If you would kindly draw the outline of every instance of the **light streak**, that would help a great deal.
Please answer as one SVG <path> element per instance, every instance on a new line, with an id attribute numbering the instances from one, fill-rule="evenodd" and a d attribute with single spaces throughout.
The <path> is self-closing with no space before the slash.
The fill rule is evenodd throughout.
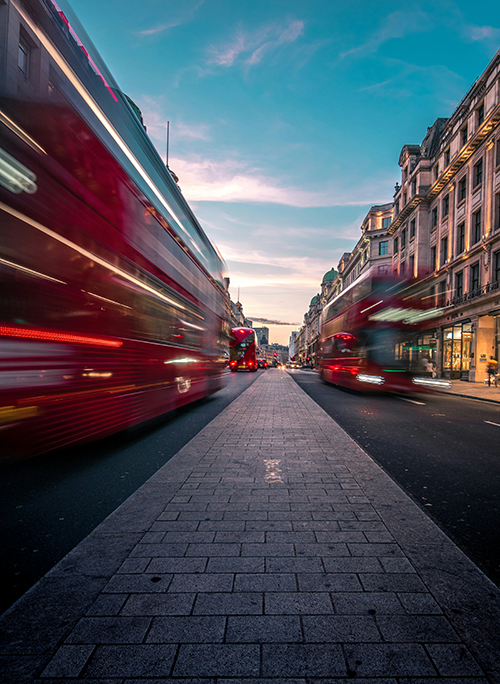
<path id="1" fill-rule="evenodd" d="M 19 126 L 9 117 L 0 109 L 0 121 L 5 125 L 13 132 L 36 151 L 40 154 L 46 154 L 45 150 Z"/>
<path id="2" fill-rule="evenodd" d="M 184 306 L 159 292 L 153 288 L 143 283 L 138 279 L 108 262 L 53 231 L 42 224 L 30 218 L 18 211 L 0 202 L 0 209 L 58 241 L 94 262 L 99 264 L 113 273 L 125 279 L 157 297 L 182 310 L 188 310 Z"/>
<path id="3" fill-rule="evenodd" d="M 20 14 L 33 32 L 44 46 L 47 51 L 97 118 L 119 147 L 167 211 L 175 220 L 179 227 L 187 237 L 190 243 L 205 260 L 203 253 L 198 247 L 189 233 L 183 225 L 181 220 L 151 179 L 122 138 L 93 98 L 84 87 L 74 72 L 69 66 L 53 43 L 36 25 L 18 4 L 15 0 L 13 3 Z"/>
<path id="4" fill-rule="evenodd" d="M 119 340 L 112 340 L 87 336 L 62 333 L 52 332 L 52 331 L 13 327 L 11 326 L 0 326 L 0 336 L 4 336 L 26 338 L 40 340 L 63 342 L 78 344 L 88 344 L 100 346 L 117 348 L 122 346 L 123 342 Z"/>
<path id="5" fill-rule="evenodd" d="M 66 282 L 41 273 L 7 260 L 0 258 L 0 263 L 20 271 L 40 278 L 45 279 L 63 284 L 67 284 Z"/>

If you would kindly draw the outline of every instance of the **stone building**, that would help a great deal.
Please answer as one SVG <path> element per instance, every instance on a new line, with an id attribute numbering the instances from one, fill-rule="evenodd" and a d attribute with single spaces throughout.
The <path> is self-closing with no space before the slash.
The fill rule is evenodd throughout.
<path id="1" fill-rule="evenodd" d="M 393 214 L 393 203 L 381 205 L 375 205 L 371 207 L 361 226 L 362 234 L 352 252 L 343 254 L 338 265 L 338 277 L 332 289 L 334 294 L 338 294 L 358 278 L 364 272 L 370 268 L 374 268 L 376 273 L 383 275 L 391 270 L 391 242 L 389 231 Z"/>
<path id="2" fill-rule="evenodd" d="M 400 275 L 419 278 L 428 297 L 442 312 L 427 331 L 422 343 L 430 346 L 440 376 L 480 382 L 484 379 L 487 359 L 500 353 L 500 50 L 448 119 L 440 118 L 429 128 L 421 145 L 404 145 L 400 153 L 401 183 L 396 186 L 393 221 L 389 229 L 392 239 L 392 271 Z"/>
<path id="3" fill-rule="evenodd" d="M 292 331 L 291 336 L 290 334 L 288 349 L 289 349 L 288 353 L 288 357 L 291 361 L 295 360 L 296 356 L 296 340 L 298 333 L 298 331 Z"/>
<path id="4" fill-rule="evenodd" d="M 260 348 L 264 347 L 269 344 L 270 340 L 269 335 L 269 327 L 253 327 L 256 334 L 259 346 Z"/>

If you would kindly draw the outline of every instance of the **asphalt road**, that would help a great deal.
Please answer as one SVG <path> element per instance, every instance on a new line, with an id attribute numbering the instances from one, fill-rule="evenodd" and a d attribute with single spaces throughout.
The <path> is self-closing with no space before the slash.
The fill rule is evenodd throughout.
<path id="1" fill-rule="evenodd" d="M 0 462 L 0 613 L 5 610 L 83 539 L 101 522 L 185 445 L 193 437 L 254 381 L 262 371 L 258 373 L 228 373 L 226 387 L 208 398 L 172 412 L 153 424 L 106 438 L 97 442 L 18 462 Z"/>
<path id="2" fill-rule="evenodd" d="M 290 371 L 295 381 L 412 497 L 457 544 L 496 584 L 500 585 L 500 405 L 443 394 L 402 396 L 358 394 L 323 383 L 316 372 Z"/>

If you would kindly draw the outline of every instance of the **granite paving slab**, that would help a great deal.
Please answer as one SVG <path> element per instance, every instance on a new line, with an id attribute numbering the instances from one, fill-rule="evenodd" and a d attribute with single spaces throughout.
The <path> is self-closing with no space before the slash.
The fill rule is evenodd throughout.
<path id="1" fill-rule="evenodd" d="M 241 684 L 336 684 L 358 678 L 365 684 L 500 684 L 500 591 L 367 454 L 285 372 L 273 369 L 261 373 L 259 378 L 2 616 L 0 623 L 0 681 L 9 684 L 51 684 L 71 681 L 80 684 Z"/>

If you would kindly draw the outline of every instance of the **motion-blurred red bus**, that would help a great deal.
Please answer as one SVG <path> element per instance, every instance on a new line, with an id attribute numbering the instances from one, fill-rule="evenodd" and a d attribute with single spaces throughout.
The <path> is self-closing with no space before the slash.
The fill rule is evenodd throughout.
<path id="1" fill-rule="evenodd" d="M 26 13 L 21 5 L 9 5 L 28 36 L 37 41 L 37 60 L 32 62 L 29 82 L 13 59 L 8 85 L 0 87 L 0 332 L 0 455 L 31 455 L 107 435 L 155 417 L 223 387 L 224 353 L 229 328 L 226 317 L 223 263 L 146 134 L 139 111 L 119 89 L 79 25 L 50 0 L 32 0 Z"/>
<path id="2" fill-rule="evenodd" d="M 230 366 L 231 371 L 246 370 L 255 372 L 258 368 L 258 349 L 256 335 L 253 329 L 244 327 L 232 328 L 229 340 Z"/>
<path id="3" fill-rule="evenodd" d="M 323 381 L 357 390 L 402 391 L 422 391 L 450 386 L 448 381 L 433 378 L 431 372 L 423 371 L 432 367 L 431 351 L 419 342 L 424 324 L 442 313 L 442 309 L 429 307 L 415 283 L 402 282 L 393 278 L 378 276 L 369 271 L 327 303 L 323 310 L 320 340 L 320 374 Z"/>

